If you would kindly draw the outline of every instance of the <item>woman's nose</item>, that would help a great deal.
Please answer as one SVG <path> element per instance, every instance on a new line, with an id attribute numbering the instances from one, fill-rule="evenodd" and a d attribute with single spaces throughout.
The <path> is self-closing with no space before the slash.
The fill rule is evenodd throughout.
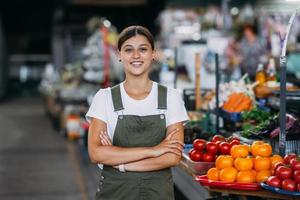
<path id="1" fill-rule="evenodd" d="M 140 57 L 140 54 L 138 50 L 134 50 L 133 55 L 134 58 L 136 58 Z"/>

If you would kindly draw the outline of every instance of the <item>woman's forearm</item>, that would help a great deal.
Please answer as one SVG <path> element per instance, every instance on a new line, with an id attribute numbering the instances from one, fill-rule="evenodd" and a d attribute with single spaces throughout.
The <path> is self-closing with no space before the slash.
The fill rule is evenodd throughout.
<path id="1" fill-rule="evenodd" d="M 95 163 L 101 163 L 101 164 L 114 166 L 122 164 L 135 162 L 149 158 L 159 157 L 167 153 L 176 154 L 180 157 L 184 145 L 182 141 L 182 138 L 178 139 L 178 134 L 182 136 L 182 130 L 176 127 L 170 128 L 168 130 L 167 137 L 159 144 L 155 146 L 151 147 L 120 147 L 112 145 L 112 144 L 106 132 L 106 124 L 100 120 L 94 119 L 90 126 L 88 140 L 88 150 L 91 161 Z"/>
<path id="2" fill-rule="evenodd" d="M 137 147 L 129 148 L 114 146 L 97 146 L 99 147 L 95 148 L 89 150 L 90 158 L 94 163 L 99 163 L 107 165 L 112 165 L 112 166 L 121 164 L 126 163 L 138 161 L 143 159 L 150 158 L 154 156 L 154 152 L 148 147 Z"/>
<path id="3" fill-rule="evenodd" d="M 96 118 L 92 118 L 89 130 L 88 141 L 88 149 L 90 160 L 94 163 L 99 163 L 107 165 L 113 165 L 111 166 L 118 165 L 124 163 L 132 162 L 151 157 L 153 156 L 153 150 L 149 147 L 144 147 L 128 148 L 115 146 L 111 145 L 111 142 L 105 140 L 110 140 L 102 137 L 102 139 L 98 137 L 100 133 L 106 133 L 104 136 L 108 137 L 107 133 L 106 128 L 106 123 Z M 104 145 L 100 143 L 104 139 L 106 142 L 104 143 L 109 143 L 109 145 Z"/>
<path id="4" fill-rule="evenodd" d="M 147 158 L 139 161 L 128 163 L 125 164 L 125 167 L 126 171 L 132 171 L 141 172 L 154 171 L 163 169 L 175 166 L 179 164 L 181 159 L 181 157 L 175 154 L 171 153 L 167 153 L 158 157 L 152 158 Z"/>

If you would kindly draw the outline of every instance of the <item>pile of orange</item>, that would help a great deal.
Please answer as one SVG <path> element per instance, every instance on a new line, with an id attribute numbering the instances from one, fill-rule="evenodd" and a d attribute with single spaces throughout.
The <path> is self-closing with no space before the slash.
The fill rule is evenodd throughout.
<path id="1" fill-rule="evenodd" d="M 215 162 L 215 167 L 208 170 L 207 174 L 208 180 L 223 181 L 230 182 L 249 183 L 262 182 L 266 181 L 268 177 L 272 175 L 272 171 L 274 164 L 283 160 L 280 155 L 272 155 L 272 148 L 270 144 L 259 141 L 255 141 L 251 146 L 243 144 L 238 145 L 234 145 L 231 149 L 230 155 L 222 155 L 218 156 Z"/>

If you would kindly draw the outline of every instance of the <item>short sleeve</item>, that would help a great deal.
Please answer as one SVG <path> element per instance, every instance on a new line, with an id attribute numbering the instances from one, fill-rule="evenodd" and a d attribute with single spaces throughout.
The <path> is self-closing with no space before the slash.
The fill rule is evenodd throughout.
<path id="1" fill-rule="evenodd" d="M 91 118 L 96 118 L 101 120 L 107 123 L 108 119 L 107 112 L 107 97 L 106 92 L 104 89 L 100 89 L 95 95 L 93 98 L 92 102 L 87 113 L 86 114 L 86 119 L 90 124 Z"/>
<path id="2" fill-rule="evenodd" d="M 172 88 L 168 88 L 167 104 L 166 121 L 166 125 L 167 127 L 175 123 L 182 122 L 184 123 L 188 121 L 189 119 L 184 103 L 184 102 L 181 96 L 177 90 Z"/>

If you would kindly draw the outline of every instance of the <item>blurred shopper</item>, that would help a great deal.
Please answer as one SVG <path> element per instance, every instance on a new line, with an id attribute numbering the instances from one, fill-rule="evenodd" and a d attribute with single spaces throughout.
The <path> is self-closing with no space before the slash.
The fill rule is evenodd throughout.
<path id="1" fill-rule="evenodd" d="M 248 73 L 249 77 L 253 82 L 255 78 L 255 75 L 258 64 L 267 62 L 267 49 L 263 42 L 258 38 L 257 31 L 256 27 L 252 25 L 245 25 L 243 31 L 243 37 L 239 45 L 239 49 L 241 57 L 240 65 L 243 74 Z"/>
<path id="2" fill-rule="evenodd" d="M 239 65 L 241 61 L 241 56 L 239 52 L 238 45 L 238 41 L 234 38 L 230 38 L 228 45 L 225 49 L 224 56 L 225 54 L 226 68 L 223 70 L 224 74 L 224 81 L 227 82 L 231 81 L 232 80 L 238 80 L 241 76 L 241 71 L 239 67 Z"/>
<path id="3" fill-rule="evenodd" d="M 150 66 L 155 56 L 153 37 L 149 31 L 145 28 L 140 26 L 131 26 L 124 29 L 120 34 L 118 42 L 118 54 L 119 60 L 123 63 L 125 74 L 125 81 L 111 88 L 100 89 L 94 97 L 93 101 L 87 114 L 87 118 L 90 122 L 88 144 L 90 159 L 95 163 L 100 163 L 103 168 L 97 192 L 97 199 L 112 199 L 116 200 L 133 199 L 155 199 L 157 200 L 174 199 L 173 182 L 170 167 L 177 165 L 180 162 L 183 148 L 183 122 L 188 120 L 187 114 L 181 97 L 175 89 L 164 87 L 149 79 Z"/>

